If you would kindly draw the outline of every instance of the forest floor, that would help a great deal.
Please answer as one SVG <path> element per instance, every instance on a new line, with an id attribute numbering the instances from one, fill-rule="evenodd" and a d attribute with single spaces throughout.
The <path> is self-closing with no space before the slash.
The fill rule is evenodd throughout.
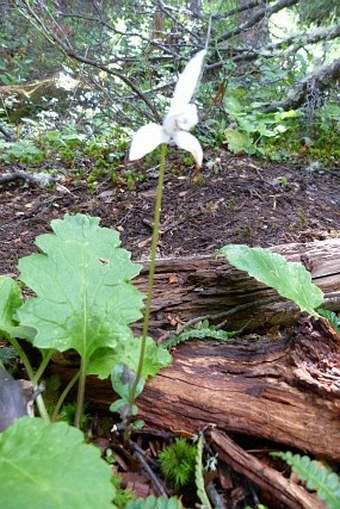
<path id="1" fill-rule="evenodd" d="M 199 255 L 211 253 L 228 243 L 241 243 L 265 247 L 286 243 L 319 240 L 339 235 L 340 225 L 340 172 L 316 169 L 306 164 L 270 163 L 246 156 L 236 157 L 224 151 L 210 153 L 209 160 L 196 183 L 192 182 L 190 169 L 182 167 L 176 161 L 171 163 L 165 179 L 159 248 L 159 257 L 179 257 L 195 254 Z M 34 237 L 50 230 L 50 220 L 63 217 L 65 213 L 81 213 L 101 217 L 101 225 L 120 230 L 122 246 L 132 251 L 133 260 L 148 258 L 150 249 L 153 217 L 158 171 L 157 167 L 150 170 L 143 170 L 145 177 L 143 181 L 136 181 L 135 190 L 129 190 L 126 185 L 118 187 L 113 185 L 108 177 L 98 181 L 93 192 L 89 194 L 86 181 L 72 176 L 72 172 L 62 181 L 50 188 L 42 189 L 20 180 L 0 186 L 0 274 L 16 273 L 17 259 L 34 251 Z M 2 167 L 0 175 L 10 172 L 10 168 Z M 122 171 L 132 170 L 130 162 L 128 166 L 122 167 Z"/>
<path id="2" fill-rule="evenodd" d="M 159 249 L 159 257 L 184 257 L 190 255 L 211 254 L 227 243 L 240 243 L 265 247 L 292 242 L 300 243 L 340 236 L 340 173 L 335 170 L 331 171 L 314 169 L 306 164 L 270 163 L 246 156 L 235 157 L 224 150 L 208 154 L 208 162 L 196 182 L 192 182 L 191 170 L 174 161 L 168 166 L 165 180 Z M 130 250 L 134 260 L 144 260 L 149 257 L 158 171 L 158 167 L 143 170 L 139 163 L 133 165 L 129 163 L 121 168 L 122 173 L 136 168 L 145 174 L 143 181 L 136 181 L 134 190 L 129 190 L 126 184 L 120 187 L 113 185 L 109 177 L 100 179 L 90 194 L 85 175 L 82 179 L 70 170 L 64 180 L 48 188 L 41 188 L 20 180 L 0 185 L 0 274 L 17 275 L 17 263 L 19 258 L 35 251 L 34 240 L 37 235 L 50 231 L 50 220 L 63 217 L 65 213 L 81 213 L 101 217 L 101 225 L 120 230 L 122 246 Z M 140 472 L 135 472 L 133 466 L 125 468 L 124 485 L 133 488 L 137 495 L 145 496 L 152 492 L 148 476 Z M 244 507 L 243 501 L 250 489 L 247 483 L 237 476 L 231 483 L 233 504 L 227 507 Z M 110 440 L 97 435 L 96 441 L 104 449 L 112 446 Z M 12 171 L 9 167 L 0 167 L 0 176 Z M 270 508 L 283 508 L 283 504 L 274 502 L 270 503 Z M 162 435 L 156 435 L 156 442 L 163 443 Z M 147 441 L 147 450 L 152 450 L 152 442 Z M 220 476 L 226 475 L 222 468 Z"/>

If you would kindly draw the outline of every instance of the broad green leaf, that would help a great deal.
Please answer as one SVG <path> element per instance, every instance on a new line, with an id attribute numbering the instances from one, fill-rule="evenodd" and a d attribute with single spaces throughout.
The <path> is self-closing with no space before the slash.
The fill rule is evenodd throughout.
<path id="1" fill-rule="evenodd" d="M 129 403 L 131 402 L 131 392 L 135 382 L 136 378 L 136 372 L 132 370 L 123 364 L 116 364 L 113 368 L 111 374 L 111 383 L 114 390 L 122 399 Z M 142 377 L 138 383 L 135 392 L 135 396 L 138 397 L 143 390 L 145 381 Z"/>
<path id="2" fill-rule="evenodd" d="M 254 277 L 259 281 L 275 289 L 282 296 L 293 301 L 300 307 L 301 311 L 305 311 L 310 314 L 317 315 L 315 310 L 323 301 L 323 293 L 311 280 L 311 275 L 302 264 L 295 262 L 289 262 L 282 256 L 267 249 L 259 248 L 251 248 L 245 245 L 230 244 L 220 249 L 219 253 L 224 254 L 227 258 L 230 264 Z"/>
<path id="3" fill-rule="evenodd" d="M 92 509 L 97 507 L 101 509 L 112 509 L 111 502 L 115 494 L 115 490 L 111 482 L 112 474 L 111 467 L 101 459 L 99 449 L 92 445 L 86 444 L 82 432 L 64 423 L 47 424 L 38 418 L 23 417 L 11 425 L 7 430 L 0 434 L 0 506 L 7 509 L 25 509 L 29 507 L 36 509 L 61 509 L 65 508 L 80 509 Z"/>
<path id="4" fill-rule="evenodd" d="M 26 327 L 20 327 L 15 319 L 15 314 L 17 310 L 23 303 L 23 299 L 19 285 L 11 278 L 4 276 L 0 276 L 0 340 L 2 336 L 8 338 L 14 337 L 27 338 L 33 338 L 35 331 Z"/>
<path id="5" fill-rule="evenodd" d="M 233 129 L 227 128 L 224 132 L 228 144 L 228 148 L 232 153 L 246 152 L 250 154 L 255 152 L 255 148 L 253 144 L 253 141 L 251 137 L 248 133 Z"/>
<path id="6" fill-rule="evenodd" d="M 54 233 L 37 236 L 36 243 L 43 253 L 22 258 L 19 263 L 20 279 L 36 293 L 36 297 L 25 303 L 18 312 L 21 323 L 36 328 L 37 334 L 34 340 L 34 345 L 40 348 L 53 348 L 59 351 L 64 351 L 71 348 L 75 349 L 87 362 L 97 348 L 108 347 L 115 347 L 119 341 L 125 341 L 133 336 L 128 324 L 141 318 L 142 295 L 129 281 L 140 272 L 141 266 L 130 262 L 130 253 L 120 247 L 119 233 L 99 226 L 99 218 L 79 214 L 74 216 L 66 215 L 63 220 L 54 220 L 51 224 Z"/>
<path id="7" fill-rule="evenodd" d="M 131 369 L 135 371 L 137 370 L 139 359 L 141 339 L 133 337 L 127 339 L 116 347 L 111 349 L 105 348 L 97 350 L 90 360 L 88 368 L 88 374 L 96 374 L 102 378 L 106 378 L 108 370 L 110 373 L 114 364 L 125 364 Z M 172 360 L 170 353 L 162 346 L 158 346 L 152 338 L 148 337 L 147 339 L 145 356 L 142 373 L 143 378 L 147 379 L 150 376 L 155 376 L 161 369 L 170 365 Z"/>

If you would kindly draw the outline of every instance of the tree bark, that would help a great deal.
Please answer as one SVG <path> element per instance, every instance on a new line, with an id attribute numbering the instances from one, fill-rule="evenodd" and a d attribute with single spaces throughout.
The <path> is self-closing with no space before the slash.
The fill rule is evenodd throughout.
<path id="1" fill-rule="evenodd" d="M 226 431 L 260 437 L 298 449 L 314 455 L 336 461 L 340 461 L 340 337 L 322 320 L 316 321 L 305 319 L 301 324 L 295 337 L 278 340 L 267 339 L 239 340 L 226 343 L 204 341 L 184 343 L 174 353 L 174 363 L 150 381 L 138 400 L 139 416 L 150 426 L 166 430 L 195 432 L 210 424 Z"/>
<path id="2" fill-rule="evenodd" d="M 258 282 L 246 274 L 231 267 L 223 257 L 204 256 L 179 259 L 162 259 L 157 262 L 150 328 L 150 335 L 158 339 L 168 332 L 175 332 L 177 327 L 193 319 L 210 316 L 212 322 L 217 323 L 228 318 L 225 328 L 229 330 L 238 330 L 248 323 L 247 330 L 252 331 L 295 322 L 301 313 L 296 305 L 279 297 L 273 304 L 272 299 L 277 295 L 275 291 Z M 300 244 L 288 244 L 275 247 L 273 251 L 281 254 L 289 260 L 302 262 L 311 273 L 313 282 L 318 285 L 325 294 L 329 309 L 340 310 L 340 238 L 328 239 L 330 240 Z M 140 276 L 134 280 L 140 290 L 146 292 L 147 284 L 148 264 L 145 264 Z M 226 316 L 214 319 L 213 317 L 225 312 Z M 140 331 L 140 324 L 135 325 L 136 332 Z"/>

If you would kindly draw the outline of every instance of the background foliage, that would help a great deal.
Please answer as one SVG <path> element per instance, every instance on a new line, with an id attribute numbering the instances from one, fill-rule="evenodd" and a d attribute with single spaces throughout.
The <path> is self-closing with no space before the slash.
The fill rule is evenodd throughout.
<path id="1" fill-rule="evenodd" d="M 3 162 L 39 166 L 44 161 L 54 159 L 53 168 L 92 168 L 94 180 L 103 173 L 109 172 L 114 181 L 123 177 L 116 170 L 125 154 L 132 130 L 149 120 L 159 121 L 168 103 L 176 76 L 190 56 L 209 42 L 209 50 L 203 82 L 197 100 L 202 112 L 197 134 L 206 146 L 223 146 L 236 153 L 243 152 L 277 160 L 294 157 L 302 157 L 335 166 L 339 153 L 339 92 L 335 85 L 340 73 L 340 61 L 338 57 L 340 28 L 337 22 L 339 7 L 334 1 L 280 0 L 273 1 L 249 0 L 171 0 L 166 3 L 161 0 L 124 0 L 119 2 L 83 0 L 68 2 L 61 0 L 5 0 L 1 2 L 0 55 L 0 125 L 5 132 L 0 138 Z M 130 184 L 129 171 L 123 178 Z"/>

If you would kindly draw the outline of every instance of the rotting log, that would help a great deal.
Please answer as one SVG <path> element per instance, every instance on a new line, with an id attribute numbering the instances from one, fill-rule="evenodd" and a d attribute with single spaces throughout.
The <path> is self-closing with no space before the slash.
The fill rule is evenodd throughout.
<path id="1" fill-rule="evenodd" d="M 304 317 L 291 333 L 276 338 L 238 339 L 228 342 L 208 341 L 194 341 L 185 343 L 174 349 L 174 364 L 150 380 L 138 400 L 139 416 L 149 425 L 158 429 L 194 433 L 210 424 L 224 431 L 260 437 L 334 461 L 340 461 L 340 337 L 324 321 Z M 233 269 L 224 260 L 205 257 L 176 260 L 161 260 L 157 263 L 155 297 L 153 306 L 152 327 L 155 336 L 160 336 L 178 321 L 185 322 L 197 316 L 212 315 L 236 306 L 240 310 L 233 315 L 228 329 L 239 328 L 252 317 L 252 330 L 294 321 L 300 314 L 295 307 L 283 300 L 265 305 L 257 305 L 258 301 L 273 295 L 273 291 L 260 284 L 243 273 Z M 311 244 L 279 246 L 276 250 L 291 260 L 304 262 L 313 275 L 313 280 L 323 291 L 335 310 L 340 310 L 340 238 Z M 87 385 L 86 399 L 108 408 L 114 399 L 110 382 L 91 378 Z M 54 366 L 65 382 L 74 374 L 74 370 L 65 366 Z M 138 280 L 140 289 L 146 286 L 146 268 Z"/>
<path id="2" fill-rule="evenodd" d="M 150 427 L 166 431 L 195 433 L 210 424 L 224 431 L 264 438 L 274 442 L 296 448 L 313 455 L 335 461 L 340 461 L 340 337 L 323 319 L 318 320 L 308 317 L 301 320 L 293 337 L 283 337 L 279 339 L 239 339 L 228 342 L 210 341 L 193 341 L 182 344 L 173 351 L 174 362 L 172 366 L 163 370 L 155 377 L 149 380 L 138 401 L 139 415 Z M 91 377 L 87 383 L 86 399 L 107 409 L 115 398 L 109 380 L 104 381 Z M 53 368 L 65 383 L 74 375 L 74 368 L 60 365 Z"/>
<path id="3" fill-rule="evenodd" d="M 304 318 L 297 328 L 295 338 L 240 340 L 228 342 L 207 341 L 188 342 L 177 348 L 174 354 L 174 363 L 150 381 L 138 401 L 140 416 L 151 426 L 172 431 L 181 430 L 194 433 L 205 426 L 211 424 L 223 430 L 261 437 L 299 449 L 318 456 L 340 461 L 340 336 L 331 329 L 325 321 Z"/>
<path id="4" fill-rule="evenodd" d="M 211 316 L 236 308 L 234 313 L 229 315 L 225 329 L 230 330 L 237 330 L 249 322 L 247 330 L 267 329 L 272 326 L 292 323 L 300 314 L 299 309 L 291 302 L 281 298 L 274 302 L 269 302 L 277 293 L 246 274 L 231 267 L 223 257 L 204 256 L 176 259 L 162 259 L 157 261 L 150 328 L 150 335 L 158 339 L 167 331 L 176 330 L 176 326 L 198 317 Z M 287 260 L 302 262 L 311 273 L 313 282 L 319 286 L 324 293 L 328 309 L 340 310 L 340 237 L 327 240 L 301 244 L 289 244 L 276 247 L 272 250 L 285 256 Z M 134 282 L 142 291 L 146 291 L 148 264 L 145 264 L 140 276 Z M 136 331 L 141 329 L 137 324 Z"/>

